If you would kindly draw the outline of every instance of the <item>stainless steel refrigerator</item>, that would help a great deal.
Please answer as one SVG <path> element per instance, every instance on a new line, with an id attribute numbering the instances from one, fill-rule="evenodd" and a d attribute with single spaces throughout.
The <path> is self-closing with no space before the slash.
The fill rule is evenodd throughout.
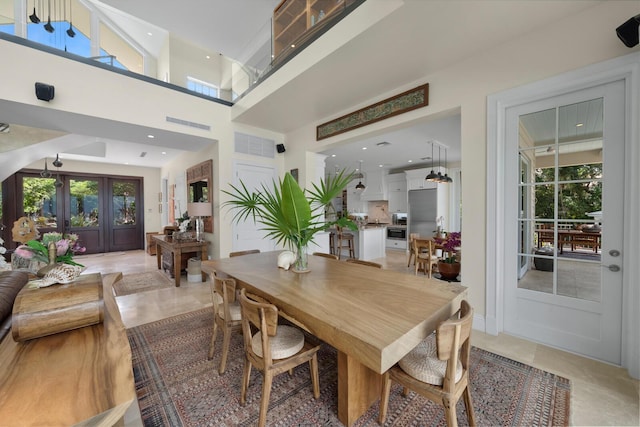
<path id="1" fill-rule="evenodd" d="M 424 189 L 422 190 L 412 190 L 408 192 L 409 209 L 408 216 L 408 223 L 409 233 L 419 233 L 420 237 L 430 237 L 434 235 L 437 227 L 437 189 Z"/>

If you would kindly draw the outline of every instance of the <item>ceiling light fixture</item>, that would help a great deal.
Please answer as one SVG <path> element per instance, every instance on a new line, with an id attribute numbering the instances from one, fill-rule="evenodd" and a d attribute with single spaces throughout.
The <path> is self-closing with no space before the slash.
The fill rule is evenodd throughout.
<path id="1" fill-rule="evenodd" d="M 445 146 L 445 161 L 444 165 L 445 171 L 442 182 L 445 183 L 449 183 L 453 182 L 452 178 L 448 176 L 447 169 L 447 149 Z"/>
<path id="2" fill-rule="evenodd" d="M 355 189 L 361 192 L 361 191 L 365 190 L 365 186 L 362 182 L 362 178 L 363 180 L 364 176 L 362 172 L 362 161 L 360 161 L 360 167 L 358 170 L 359 173 L 358 173 L 360 181 L 358 183 L 355 187 Z"/>
<path id="3" fill-rule="evenodd" d="M 575 125 L 577 126 L 575 127 L 581 127 L 585 125 L 583 123 L 579 123 Z"/>
<path id="4" fill-rule="evenodd" d="M 45 157 L 45 165 L 44 169 L 40 172 L 40 176 L 43 178 L 50 178 L 52 175 L 53 174 L 49 171 L 47 163 L 47 159 Z"/>
<path id="5" fill-rule="evenodd" d="M 63 166 L 63 162 L 59 159 L 59 154 L 56 154 L 56 159 L 52 162 L 53 166 L 54 166 L 58 168 L 62 166 Z"/>
<path id="6" fill-rule="evenodd" d="M 432 163 L 432 168 L 430 172 L 424 179 L 430 182 L 437 182 L 437 174 L 435 174 L 433 166 L 433 160 Z M 431 146 L 432 152 L 431 159 L 433 159 L 433 141 L 431 141 Z"/>

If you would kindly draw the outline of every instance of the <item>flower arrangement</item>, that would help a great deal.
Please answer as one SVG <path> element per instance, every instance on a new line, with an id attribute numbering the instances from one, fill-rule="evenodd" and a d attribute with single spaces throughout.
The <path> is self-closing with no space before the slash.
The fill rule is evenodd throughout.
<path id="1" fill-rule="evenodd" d="M 443 255 L 446 255 L 442 260 L 443 263 L 453 264 L 457 262 L 457 250 L 461 245 L 461 232 L 447 232 L 445 238 L 436 237 L 435 239 L 436 243 L 442 246 L 443 250 Z"/>
<path id="2" fill-rule="evenodd" d="M 9 264 L 5 261 L 4 254 L 6 253 L 6 249 L 4 246 L 4 241 L 0 236 L 0 270 L 5 270 L 9 268 Z M 0 230 L 1 230 L 5 227 L 1 225 L 0 225 Z"/>
<path id="3" fill-rule="evenodd" d="M 65 234 L 54 232 L 49 232 L 42 235 L 42 241 L 32 240 L 28 241 L 25 245 L 22 245 L 15 249 L 15 254 L 23 258 L 28 259 L 34 258 L 39 261 L 47 263 L 49 260 L 48 246 L 51 241 L 56 245 L 56 263 L 63 263 L 83 267 L 83 265 L 73 261 L 73 255 L 80 253 L 84 253 L 87 249 L 79 244 L 79 236 L 76 234 Z"/>

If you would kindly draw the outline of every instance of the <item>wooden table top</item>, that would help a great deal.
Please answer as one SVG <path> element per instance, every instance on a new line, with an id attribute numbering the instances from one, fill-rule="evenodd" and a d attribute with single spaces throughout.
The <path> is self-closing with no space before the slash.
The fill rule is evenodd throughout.
<path id="1" fill-rule="evenodd" d="M 301 274 L 277 268 L 277 251 L 202 262 L 202 269 L 210 274 L 214 269 L 236 278 L 241 287 L 245 287 L 275 304 L 288 315 L 294 318 L 311 333 L 343 352 L 353 357 L 377 373 L 383 373 L 405 355 L 434 330 L 437 324 L 455 312 L 466 293 L 466 288 L 458 284 L 338 261 L 322 257 L 309 256 L 309 267 L 312 272 Z"/>
<path id="2" fill-rule="evenodd" d="M 16 343 L 8 333 L 0 343 L 0 426 L 68 426 L 78 424 L 94 426 L 112 426 L 122 418 L 126 410 L 136 399 L 132 369 L 131 352 L 127 337 L 112 290 L 112 284 L 121 278 L 120 272 L 102 277 L 99 273 L 88 275 L 83 280 L 103 281 L 104 319 L 102 323 L 23 342 Z"/>

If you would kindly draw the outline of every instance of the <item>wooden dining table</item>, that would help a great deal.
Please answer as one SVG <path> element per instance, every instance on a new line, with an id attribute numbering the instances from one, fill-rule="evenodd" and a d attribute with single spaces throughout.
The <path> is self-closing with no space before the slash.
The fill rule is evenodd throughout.
<path id="1" fill-rule="evenodd" d="M 281 315 L 335 348 L 338 355 L 338 417 L 344 425 L 351 426 L 379 397 L 381 376 L 435 329 L 438 323 L 455 313 L 466 296 L 466 288 L 458 283 L 451 283 L 414 275 L 368 267 L 322 257 L 309 256 L 309 273 L 296 273 L 277 268 L 277 251 L 202 262 L 202 270 L 208 273 L 216 271 L 235 278 L 239 286 L 268 300 L 279 308 Z"/>

